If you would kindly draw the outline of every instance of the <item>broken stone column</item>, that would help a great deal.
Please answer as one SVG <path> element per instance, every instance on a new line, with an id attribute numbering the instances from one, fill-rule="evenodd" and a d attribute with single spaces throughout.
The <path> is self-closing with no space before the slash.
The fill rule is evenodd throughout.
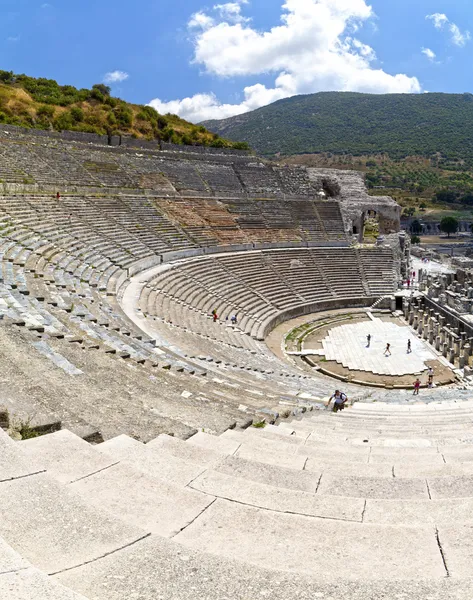
<path id="1" fill-rule="evenodd" d="M 439 335 L 437 335 L 435 339 L 435 349 L 438 351 L 440 351 L 441 341 L 441 339 Z"/>
<path id="2" fill-rule="evenodd" d="M 419 335 L 422 335 L 424 325 L 423 324 L 423 315 L 421 315 L 422 311 L 419 311 L 419 315 L 417 327 L 417 331 Z"/>
<path id="3" fill-rule="evenodd" d="M 471 347 L 469 344 L 465 344 L 464 348 L 463 349 L 463 355 L 465 362 L 466 366 L 469 366 L 470 362 L 471 351 Z"/>
<path id="4" fill-rule="evenodd" d="M 409 319 L 410 311 L 410 306 L 408 301 L 404 296 L 403 301 L 403 311 L 404 317 L 407 321 Z"/>
<path id="5" fill-rule="evenodd" d="M 448 358 L 449 362 L 453 365 L 455 362 L 455 353 L 453 348 L 450 348 L 449 352 L 448 353 Z"/>
<path id="6" fill-rule="evenodd" d="M 455 357 L 461 356 L 460 355 L 460 349 L 461 351 L 460 344 L 460 339 L 455 337 L 453 347 Z"/>

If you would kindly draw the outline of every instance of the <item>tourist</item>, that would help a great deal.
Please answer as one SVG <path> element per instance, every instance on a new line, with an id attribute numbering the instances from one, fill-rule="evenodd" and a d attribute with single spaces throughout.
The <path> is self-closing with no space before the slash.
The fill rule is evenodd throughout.
<path id="1" fill-rule="evenodd" d="M 232 315 L 231 319 L 231 323 L 234 325 L 237 325 L 237 317 L 236 315 Z"/>
<path id="2" fill-rule="evenodd" d="M 60 200 L 60 192 L 58 191 L 56 195 L 56 199 L 59 200 Z"/>
<path id="3" fill-rule="evenodd" d="M 409 277 L 407 280 L 407 287 L 409 290 L 410 286 L 411 281 Z"/>
<path id="4" fill-rule="evenodd" d="M 213 320 L 214 324 L 218 319 L 218 316 L 216 311 L 214 311 L 213 314 Z"/>
<path id="5" fill-rule="evenodd" d="M 409 339 L 407 343 L 407 354 L 410 354 L 412 351 L 411 344 L 411 340 Z"/>
<path id="6" fill-rule="evenodd" d="M 367 346 L 369 349 L 370 345 L 371 339 L 371 334 L 368 334 L 367 337 Z"/>
<path id="7" fill-rule="evenodd" d="M 342 392 L 340 390 L 336 390 L 335 392 L 330 399 L 329 402 L 328 406 L 330 406 L 330 403 L 333 399 L 333 412 L 337 412 L 344 409 L 345 407 L 345 403 L 346 403 L 348 399 L 346 395 Z"/>
<path id="8" fill-rule="evenodd" d="M 419 390 L 420 388 L 421 382 L 419 378 L 418 377 L 414 383 L 414 390 L 413 395 L 417 395 L 419 394 Z"/>
<path id="9" fill-rule="evenodd" d="M 390 356 L 391 356 L 390 343 L 387 343 L 386 346 L 384 353 L 385 356 L 389 355 Z"/>
<path id="10" fill-rule="evenodd" d="M 428 368 L 428 387 L 431 388 L 433 387 L 433 383 L 434 371 L 432 367 L 430 365 Z"/>

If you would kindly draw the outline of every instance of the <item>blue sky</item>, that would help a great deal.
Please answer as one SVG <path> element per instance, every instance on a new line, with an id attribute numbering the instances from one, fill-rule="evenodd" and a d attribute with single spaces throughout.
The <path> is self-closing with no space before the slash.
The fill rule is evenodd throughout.
<path id="1" fill-rule="evenodd" d="M 473 91 L 473 72 L 471 68 L 473 45 L 473 3 L 469 0 L 239 0 L 209 2 L 198 0 L 144 0 L 134 3 L 123 0 L 82 0 L 78 3 L 67 0 L 0 0 L 0 69 L 52 78 L 63 84 L 87 87 L 111 77 L 113 93 L 133 102 L 151 103 L 162 112 L 175 112 L 195 122 L 208 118 L 222 118 L 247 111 L 291 95 L 328 90 L 348 90 L 378 93 L 439 91 L 448 92 Z"/>

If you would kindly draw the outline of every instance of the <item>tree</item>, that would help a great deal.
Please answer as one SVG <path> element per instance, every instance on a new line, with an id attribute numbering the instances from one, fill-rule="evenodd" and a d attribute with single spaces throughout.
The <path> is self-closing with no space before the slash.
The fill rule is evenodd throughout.
<path id="1" fill-rule="evenodd" d="M 420 234 L 423 230 L 422 224 L 417 219 L 413 221 L 410 228 L 412 233 L 415 234 Z"/>
<path id="2" fill-rule="evenodd" d="M 411 242 L 413 245 L 420 244 L 421 242 L 421 238 L 417 235 L 412 235 L 411 238 Z"/>
<path id="3" fill-rule="evenodd" d="M 439 226 L 440 230 L 446 233 L 449 238 L 451 234 L 457 232 L 459 228 L 459 224 L 458 220 L 453 217 L 444 217 L 441 221 Z"/>
<path id="4" fill-rule="evenodd" d="M 110 96 L 111 92 L 111 88 L 110 87 L 105 85 L 106 84 L 95 84 L 92 86 L 92 90 L 96 90 L 100 93 L 105 97 L 106 97 Z"/>

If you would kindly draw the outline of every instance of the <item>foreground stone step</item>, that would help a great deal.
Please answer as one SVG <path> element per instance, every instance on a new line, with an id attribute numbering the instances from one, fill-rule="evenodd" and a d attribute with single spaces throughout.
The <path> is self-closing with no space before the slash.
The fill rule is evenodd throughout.
<path id="1" fill-rule="evenodd" d="M 420 577 L 439 579 L 445 577 L 446 573 L 442 557 L 433 528 L 390 527 L 313 518 L 258 509 L 218 499 L 199 518 L 175 538 L 178 542 L 198 550 L 243 561 L 247 563 L 280 571 L 307 574 L 317 573 L 322 581 L 338 580 L 341 572 L 333 569 L 333 565 L 342 555 L 350 566 L 343 574 L 344 579 L 355 581 L 362 579 L 366 581 L 405 579 Z"/>
<path id="2" fill-rule="evenodd" d="M 0 585 L 1 583 L 0 596 L 0 600 L 88 600 L 88 599 L 63 586 L 37 569 L 31 568 L 21 570 L 7 573 L 0 575 Z"/>
<path id="3" fill-rule="evenodd" d="M 15 442 L 0 428 L 0 483 L 10 480 L 24 477 L 45 471 L 45 466 L 39 460 L 38 456 L 31 456 L 25 452 L 23 446 Z"/>
<path id="4" fill-rule="evenodd" d="M 69 489 L 56 482 L 46 474 L 42 473 L 0 484 L 0 535 L 23 556 L 35 566 L 47 573 L 59 572 L 98 558 L 145 537 L 148 532 L 124 523 L 113 516 L 89 506 Z"/>
<path id="5" fill-rule="evenodd" d="M 221 499 L 226 499 L 246 505 L 262 508 L 278 512 L 304 515 L 338 520 L 355 521 L 361 522 L 365 503 L 362 499 L 351 498 L 347 502 L 347 498 L 325 497 L 302 491 L 290 489 L 282 489 L 214 471 L 210 470 L 201 475 L 190 484 L 191 488 Z"/>
<path id="6" fill-rule="evenodd" d="M 90 504 L 104 510 L 129 524 L 164 537 L 172 537 L 191 522 L 215 500 L 188 488 L 184 489 L 147 475 L 130 464 L 123 462 L 72 483 L 69 487 Z"/>
<path id="7" fill-rule="evenodd" d="M 32 460 L 40 460 L 47 470 L 49 475 L 53 476 L 58 481 L 62 483 L 68 483 L 105 469 L 118 462 L 106 455 L 98 453 L 91 445 L 68 430 L 62 430 L 51 434 L 23 441 L 20 444 L 24 452 Z"/>
<path id="8" fill-rule="evenodd" d="M 164 448 L 156 445 L 144 444 L 127 436 L 123 435 L 96 446 L 97 451 L 111 457 L 115 462 L 124 461 L 130 464 L 136 469 L 148 475 L 179 486 L 186 486 L 206 469 L 205 468 L 178 458 Z"/>

